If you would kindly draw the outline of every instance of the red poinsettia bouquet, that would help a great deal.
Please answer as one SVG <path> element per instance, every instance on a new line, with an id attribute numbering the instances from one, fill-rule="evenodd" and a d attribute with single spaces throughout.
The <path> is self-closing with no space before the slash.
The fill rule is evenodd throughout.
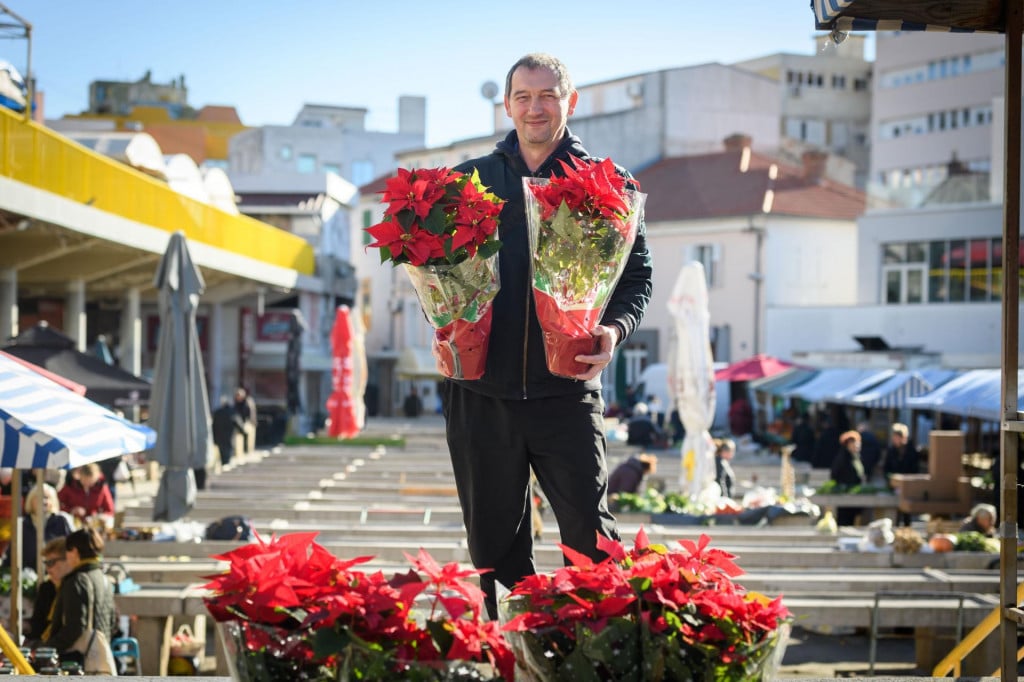
<path id="1" fill-rule="evenodd" d="M 591 366 L 575 361 L 575 355 L 594 353 L 596 342 L 590 331 L 598 324 L 622 272 L 635 239 L 646 195 L 627 188 L 627 179 L 619 174 L 610 158 L 599 162 L 571 157 L 571 164 L 560 161 L 563 173 L 549 178 L 523 178 L 532 255 L 533 292 L 538 316 L 543 332 L 548 369 L 556 375 L 571 377 L 586 371 Z"/>
<path id="2" fill-rule="evenodd" d="M 505 202 L 481 184 L 477 173 L 467 174 L 442 167 L 416 170 L 398 169 L 396 176 L 387 180 L 382 199 L 387 205 L 383 221 L 366 229 L 375 241 L 368 246 L 380 249 L 381 261 L 403 266 L 409 276 L 425 314 L 435 330 L 434 349 L 439 369 L 445 376 L 461 379 L 479 379 L 483 374 L 491 322 L 491 305 L 500 287 L 496 259 L 500 243 L 497 238 L 500 211 Z"/>
<path id="3" fill-rule="evenodd" d="M 710 538 L 703 534 L 698 542 L 679 540 L 677 549 L 650 543 L 642 528 L 631 551 L 618 542 L 598 537 L 598 547 L 610 556 L 599 563 L 566 547 L 561 548 L 572 564 L 553 573 L 533 575 L 519 582 L 499 607 L 504 629 L 516 655 L 517 679 L 550 680 L 605 679 L 760 681 L 780 664 L 791 617 L 779 598 L 773 599 L 745 591 L 731 579 L 742 573 L 729 553 L 709 547 Z"/>
<path id="4" fill-rule="evenodd" d="M 215 558 L 229 562 L 227 572 L 211 577 L 205 606 L 219 624 L 233 678 L 247 682 L 273 682 L 284 679 L 307 680 L 512 680 L 514 660 L 497 623 L 482 618 L 483 594 L 469 579 L 479 571 L 460 569 L 457 564 L 439 565 L 422 549 L 416 557 L 406 555 L 414 568 L 387 580 L 381 572 L 365 573 L 353 568 L 372 559 L 340 560 L 314 541 L 316 533 L 297 533 L 247 544 Z"/>

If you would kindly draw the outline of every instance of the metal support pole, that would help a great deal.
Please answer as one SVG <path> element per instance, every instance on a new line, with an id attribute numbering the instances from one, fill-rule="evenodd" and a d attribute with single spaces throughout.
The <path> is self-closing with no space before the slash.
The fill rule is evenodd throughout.
<path id="1" fill-rule="evenodd" d="M 1005 0 L 1005 144 L 1004 151 L 1006 162 L 1004 183 L 1003 270 L 1002 305 L 1002 426 L 1000 438 L 1001 474 L 1000 579 L 1000 602 L 1004 610 L 1001 626 L 1001 668 L 1004 678 L 1015 678 L 1017 667 L 1017 626 L 1020 613 L 1016 599 L 1018 529 L 1017 524 L 1019 433 L 1013 426 L 1021 420 L 1017 408 L 1019 352 L 1019 259 L 1021 167 L 1022 28 L 1022 0 Z"/>

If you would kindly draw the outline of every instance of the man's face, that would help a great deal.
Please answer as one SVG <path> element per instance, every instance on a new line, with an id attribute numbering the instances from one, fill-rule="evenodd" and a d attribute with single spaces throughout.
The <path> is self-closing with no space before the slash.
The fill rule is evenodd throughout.
<path id="1" fill-rule="evenodd" d="M 906 437 L 902 433 L 894 432 L 891 436 L 891 441 L 894 446 L 898 448 L 904 446 L 906 443 Z"/>
<path id="2" fill-rule="evenodd" d="M 44 568 L 51 581 L 57 584 L 69 573 L 71 569 L 66 559 L 66 556 L 52 555 L 48 555 L 43 557 Z"/>
<path id="3" fill-rule="evenodd" d="M 512 74 L 510 91 L 505 100 L 506 113 L 512 118 L 521 145 L 538 147 L 553 146 L 563 137 L 569 115 L 573 113 L 579 95 L 575 90 L 570 93 L 561 92 L 556 75 L 548 68 L 529 69 L 525 67 L 520 67 Z"/>

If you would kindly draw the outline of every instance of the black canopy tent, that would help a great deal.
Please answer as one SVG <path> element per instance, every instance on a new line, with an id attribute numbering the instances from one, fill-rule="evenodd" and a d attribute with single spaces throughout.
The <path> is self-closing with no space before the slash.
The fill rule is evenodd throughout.
<path id="1" fill-rule="evenodd" d="M 9 354 L 43 368 L 55 374 L 83 385 L 86 389 L 86 397 L 95 402 L 116 408 L 149 401 L 151 385 L 148 381 L 114 365 L 109 365 L 96 356 L 78 351 L 72 339 L 44 323 L 39 323 L 15 337 L 2 349 Z"/>
<path id="2" fill-rule="evenodd" d="M 1024 611 L 1017 602 L 1018 475 L 1020 435 L 1024 430 L 1024 413 L 1018 412 L 1019 327 L 1021 158 L 1022 30 L 1024 26 L 1024 0 L 822 0 L 810 0 L 818 29 L 831 31 L 834 39 L 840 40 L 846 31 L 908 30 L 951 32 L 991 32 L 1005 34 L 1005 80 L 1004 183 L 1002 251 L 1003 255 L 1001 383 L 1000 488 L 1002 516 L 1000 535 L 1001 671 L 1017 671 L 1017 626 L 1024 623 Z"/>

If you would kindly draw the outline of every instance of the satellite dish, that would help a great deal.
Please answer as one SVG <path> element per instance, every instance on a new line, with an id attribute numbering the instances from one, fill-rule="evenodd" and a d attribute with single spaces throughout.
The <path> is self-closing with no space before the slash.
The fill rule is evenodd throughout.
<path id="1" fill-rule="evenodd" d="M 490 81 L 486 81 L 481 87 L 481 95 L 486 99 L 493 101 L 499 92 L 497 83 Z"/>

